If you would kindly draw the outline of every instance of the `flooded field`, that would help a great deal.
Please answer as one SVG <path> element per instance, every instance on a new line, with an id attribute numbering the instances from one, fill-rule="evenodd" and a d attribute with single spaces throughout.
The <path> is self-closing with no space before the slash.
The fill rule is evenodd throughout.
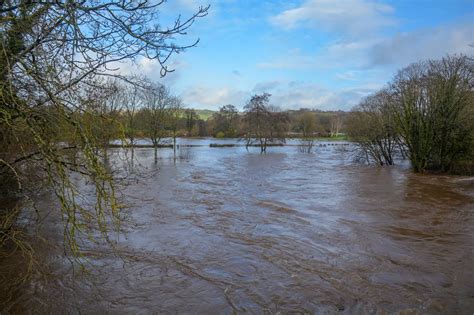
<path id="1" fill-rule="evenodd" d="M 123 197 L 129 207 L 116 252 L 106 246 L 88 243 L 86 254 L 92 264 L 89 276 L 72 269 L 62 250 L 62 225 L 53 215 L 47 216 L 41 229 L 29 231 L 48 240 L 49 246 L 38 244 L 38 251 L 49 266 L 47 273 L 36 277 L 21 288 L 2 298 L 2 304 L 10 313 L 97 313 L 230 314 L 234 313 L 267 314 L 307 313 L 328 314 L 472 314 L 474 310 L 474 206 L 474 183 L 473 178 L 412 174 L 406 165 L 383 168 L 370 167 L 354 163 L 348 147 L 338 143 L 317 143 L 314 154 L 301 153 L 296 146 L 272 147 L 262 156 L 257 147 L 246 151 L 244 147 L 209 148 L 209 140 L 188 140 L 188 144 L 203 144 L 197 147 L 181 147 L 174 162 L 171 149 L 160 149 L 157 164 L 152 149 L 142 148 L 135 151 L 134 169 L 124 186 Z M 38 201 L 39 212 L 46 213 L 56 206 L 47 194 Z M 117 148 L 111 161 L 121 168 L 121 151 Z M 22 220 L 27 223 L 34 214 L 25 213 Z"/>

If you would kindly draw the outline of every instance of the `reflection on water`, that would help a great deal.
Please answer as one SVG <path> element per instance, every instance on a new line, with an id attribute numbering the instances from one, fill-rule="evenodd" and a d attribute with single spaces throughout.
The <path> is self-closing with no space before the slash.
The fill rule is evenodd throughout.
<path id="1" fill-rule="evenodd" d="M 91 277 L 77 275 L 73 280 L 70 265 L 63 257 L 59 246 L 41 247 L 41 255 L 48 259 L 50 266 L 47 281 L 34 280 L 20 291 L 10 311 L 100 313 L 106 310 L 116 313 L 194 313 L 217 314 L 238 312 L 261 313 L 286 313 L 290 312 L 342 314 L 412 311 L 424 314 L 470 314 L 474 311 L 473 252 L 473 181 L 460 177 L 412 175 L 405 167 L 375 168 L 353 164 L 348 153 L 333 146 L 316 146 L 314 154 L 300 153 L 297 147 L 272 147 L 266 155 L 260 155 L 258 149 L 192 147 L 174 164 L 171 149 L 163 149 L 155 166 L 153 149 L 136 149 L 136 165 L 140 170 L 124 189 L 124 195 L 130 207 L 119 245 L 121 258 L 107 247 L 90 244 L 86 255 L 95 265 Z M 54 243 L 61 240 L 60 223 L 50 217 L 38 233 Z M 117 151 L 111 157 L 111 163 L 123 164 Z M 39 204 L 46 210 L 52 202 L 46 197 Z"/>

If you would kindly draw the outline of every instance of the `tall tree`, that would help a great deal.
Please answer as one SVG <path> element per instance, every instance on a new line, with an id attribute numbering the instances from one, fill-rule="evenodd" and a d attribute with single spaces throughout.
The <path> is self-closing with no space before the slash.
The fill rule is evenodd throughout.
<path id="1" fill-rule="evenodd" d="M 330 137 L 334 137 L 337 136 L 342 128 L 343 123 L 342 116 L 339 112 L 338 112 L 330 118 Z"/>
<path id="2" fill-rule="evenodd" d="M 348 134 L 352 141 L 356 144 L 358 152 L 360 158 L 365 159 L 368 164 L 373 163 L 381 166 L 394 164 L 395 154 L 399 152 L 400 146 L 399 136 L 396 132 L 396 128 L 393 116 L 390 109 L 392 98 L 388 90 L 383 90 L 366 98 L 357 106 L 352 111 L 347 123 Z"/>
<path id="3" fill-rule="evenodd" d="M 472 60 L 464 56 L 449 56 L 439 60 L 416 63 L 400 71 L 391 85 L 394 100 L 392 110 L 400 134 L 407 149 L 413 168 L 415 172 L 423 172 L 429 168 L 448 170 L 452 167 L 454 162 L 469 152 L 472 145 L 471 132 L 469 128 L 469 123 L 465 123 L 465 119 L 469 114 L 469 110 L 473 105 L 472 91 L 474 84 L 474 69 Z"/>
<path id="4" fill-rule="evenodd" d="M 137 118 L 137 114 L 139 110 L 142 105 L 143 97 L 143 91 L 139 85 L 133 84 L 126 84 L 121 92 L 122 98 L 124 122 L 125 136 L 128 140 L 127 146 L 128 144 L 131 148 L 132 156 L 132 162 L 134 157 L 134 149 L 138 126 Z"/>
<path id="5" fill-rule="evenodd" d="M 455 161 L 468 156 L 473 145 L 472 130 L 472 121 L 474 118 L 472 115 L 472 109 L 474 105 L 473 91 L 474 85 L 474 62 L 465 56 L 454 57 L 449 56 L 442 59 L 429 62 L 428 77 L 428 93 L 430 98 L 430 102 L 434 108 L 433 112 L 434 116 L 434 149 L 432 153 L 431 166 L 436 168 L 440 168 L 444 171 L 449 171 Z"/>
<path id="6" fill-rule="evenodd" d="M 310 153 L 313 147 L 314 143 L 314 134 L 316 131 L 317 125 L 316 121 L 316 117 L 314 113 L 309 111 L 305 111 L 299 118 L 298 123 L 298 128 L 301 133 L 302 139 L 301 137 L 301 141 L 300 150 L 303 152 Z"/>
<path id="7" fill-rule="evenodd" d="M 152 143 L 154 148 L 154 152 L 155 164 L 157 161 L 157 150 L 163 137 L 165 137 L 166 127 L 166 109 L 170 101 L 170 94 L 168 89 L 164 85 L 152 82 L 148 82 L 143 91 L 143 118 L 145 125 L 146 134 Z"/>
<path id="8" fill-rule="evenodd" d="M 107 159 L 109 146 L 111 141 L 118 138 L 123 138 L 122 133 L 123 131 L 119 122 L 120 114 L 122 111 L 122 94 L 123 86 L 119 81 L 108 79 L 95 82 L 84 91 L 85 94 L 81 101 L 83 110 L 78 114 L 81 118 L 81 124 L 90 131 L 87 132 L 95 137 L 98 146 L 95 149 L 97 153 L 101 150 L 105 159 Z M 71 144 L 73 146 L 74 140 Z"/>
<path id="9" fill-rule="evenodd" d="M 247 149 L 251 145 L 257 144 L 260 148 L 261 153 L 265 153 L 269 144 L 285 143 L 285 137 L 289 122 L 288 115 L 279 111 L 279 109 L 270 105 L 269 102 L 270 94 L 266 93 L 259 95 L 254 95 L 244 107 L 245 113 L 244 119 L 245 127 L 245 135 L 246 145 Z"/>
<path id="10" fill-rule="evenodd" d="M 166 118 L 168 129 L 171 134 L 173 146 L 173 157 L 176 162 L 177 139 L 179 129 L 180 121 L 182 117 L 183 113 L 183 107 L 182 100 L 175 96 L 170 98 L 167 104 L 166 113 Z"/>
<path id="11" fill-rule="evenodd" d="M 195 110 L 193 109 L 189 109 L 189 108 L 184 110 L 184 114 L 186 122 L 186 127 L 187 135 L 190 136 L 192 135 L 192 132 L 195 125 L 198 119 L 198 116 Z"/>

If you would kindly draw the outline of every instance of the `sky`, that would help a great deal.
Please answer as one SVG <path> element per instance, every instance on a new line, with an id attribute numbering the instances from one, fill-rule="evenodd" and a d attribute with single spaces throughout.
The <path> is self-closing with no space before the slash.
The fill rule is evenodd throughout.
<path id="1" fill-rule="evenodd" d="M 161 24 L 167 25 L 179 14 L 186 18 L 201 5 L 211 4 L 208 16 L 198 19 L 185 36 L 176 40 L 178 44 L 187 44 L 199 38 L 200 42 L 197 46 L 173 57 L 168 65 L 176 71 L 160 79 L 158 64 L 153 60 L 139 59 L 133 69 L 167 85 L 173 93 L 180 96 L 186 106 L 191 108 L 216 110 L 223 105 L 232 104 L 241 110 L 252 95 L 266 92 L 272 94 L 271 103 L 284 109 L 312 108 L 322 110 L 349 110 L 363 98 L 383 87 L 392 79 L 398 70 L 420 60 L 441 58 L 447 54 L 474 54 L 474 19 L 474 0 L 388 0 L 384 1 L 366 0 L 301 0 L 297 1 L 219 0 L 170 0 L 161 7 Z"/>

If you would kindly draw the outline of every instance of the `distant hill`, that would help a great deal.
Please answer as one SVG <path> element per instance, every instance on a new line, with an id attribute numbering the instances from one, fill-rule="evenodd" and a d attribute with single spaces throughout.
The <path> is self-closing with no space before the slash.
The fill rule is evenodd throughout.
<path id="1" fill-rule="evenodd" d="M 195 109 L 195 111 L 199 116 L 199 118 L 205 121 L 215 113 L 216 111 L 204 109 Z"/>

